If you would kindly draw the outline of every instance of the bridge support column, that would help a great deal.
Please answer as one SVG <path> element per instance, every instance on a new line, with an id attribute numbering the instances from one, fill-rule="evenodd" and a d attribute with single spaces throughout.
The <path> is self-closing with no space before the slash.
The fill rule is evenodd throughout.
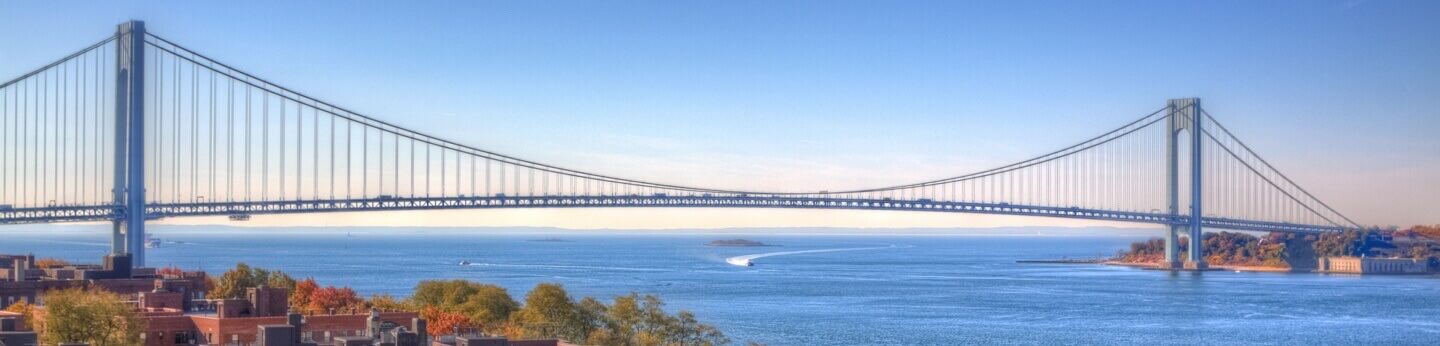
<path id="1" fill-rule="evenodd" d="M 1182 268 L 1183 264 L 1180 259 L 1179 244 L 1179 236 L 1184 230 L 1184 226 L 1174 225 L 1167 226 L 1165 242 L 1165 258 L 1162 267 L 1173 270 Z"/>
<path id="2" fill-rule="evenodd" d="M 1189 222 L 1190 237 L 1189 255 L 1185 265 L 1187 269 L 1202 270 L 1208 268 L 1204 258 L 1202 221 L 1203 215 L 1202 204 L 1203 191 L 1202 186 L 1203 178 L 1202 171 L 1203 162 L 1202 158 L 1203 136 L 1201 101 L 1197 98 L 1192 97 L 1190 107 L 1191 129 L 1190 127 L 1191 143 L 1191 210 Z"/>
<path id="3" fill-rule="evenodd" d="M 144 250 L 146 214 L 145 210 L 144 143 L 144 72 L 145 32 L 144 23 L 140 21 L 128 21 L 118 26 L 116 82 L 114 186 L 113 191 L 116 217 L 113 221 L 112 255 L 129 254 L 133 267 L 143 267 L 145 262 Z"/>
<path id="4" fill-rule="evenodd" d="M 1165 262 L 1163 266 L 1170 269 L 1204 269 L 1206 265 L 1203 258 L 1201 216 L 1202 191 L 1201 187 L 1202 175 L 1201 149 L 1202 143 L 1200 102 L 1198 98 L 1170 99 L 1167 106 L 1169 130 L 1167 137 L 1167 192 L 1168 212 L 1171 217 L 1171 223 L 1167 228 L 1165 243 Z M 1190 147 L 1190 191 L 1191 203 L 1188 218 L 1183 218 L 1186 222 L 1182 224 L 1181 203 L 1180 168 L 1182 132 L 1187 133 Z M 1179 254 L 1179 235 L 1183 233 L 1188 233 L 1187 257 L 1182 264 Z"/>

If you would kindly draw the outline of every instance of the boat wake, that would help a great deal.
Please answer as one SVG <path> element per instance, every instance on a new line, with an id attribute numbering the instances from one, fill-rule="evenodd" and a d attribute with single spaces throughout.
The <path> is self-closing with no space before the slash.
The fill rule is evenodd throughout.
<path id="1" fill-rule="evenodd" d="M 870 250 L 894 248 L 900 247 L 895 245 L 876 247 L 837 248 L 833 249 L 827 249 L 805 250 L 764 253 L 738 256 L 728 258 L 724 261 L 732 265 L 741 266 L 754 266 L 753 260 L 766 257 L 801 254 L 816 253 L 849 251 Z"/>

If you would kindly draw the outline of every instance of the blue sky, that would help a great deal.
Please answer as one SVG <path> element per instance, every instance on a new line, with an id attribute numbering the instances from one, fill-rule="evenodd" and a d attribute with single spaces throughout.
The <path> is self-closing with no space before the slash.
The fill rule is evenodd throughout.
<path id="1" fill-rule="evenodd" d="M 704 4 L 671 2 L 382 2 L 0 1 L 0 78 L 18 75 L 104 37 L 123 19 L 144 19 L 152 32 L 240 68 L 320 98 L 423 131 L 504 153 L 589 170 L 673 183 L 740 188 L 810 185 L 853 187 L 898 183 L 974 171 L 1051 150 L 1109 129 L 1162 106 L 1167 98 L 1202 96 L 1208 110 L 1299 183 L 1366 224 L 1440 223 L 1440 81 L 1440 1 L 1031 1 L 957 2 L 736 1 Z M 683 211 L 673 217 L 719 220 L 772 217 L 777 212 Z M 973 225 L 975 217 L 942 217 L 927 225 Z M 828 212 L 783 212 L 784 217 L 833 220 Z M 584 213 L 559 212 L 534 218 L 585 217 Z"/>

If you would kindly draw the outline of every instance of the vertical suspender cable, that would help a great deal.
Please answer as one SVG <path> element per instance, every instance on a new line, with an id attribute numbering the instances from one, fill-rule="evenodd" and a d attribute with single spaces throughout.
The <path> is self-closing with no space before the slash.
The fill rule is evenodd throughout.
<path id="1" fill-rule="evenodd" d="M 279 130 L 277 138 L 279 142 L 277 154 L 278 155 L 277 168 L 277 177 L 278 183 L 277 196 L 277 200 L 284 200 L 286 195 L 286 189 L 285 184 L 287 180 L 285 164 L 286 164 L 286 151 L 287 142 L 286 138 L 287 130 L 287 100 L 283 97 L 277 97 L 279 100 L 279 117 L 277 122 L 279 125 Z"/>
<path id="2" fill-rule="evenodd" d="M 262 88 L 260 91 L 262 98 L 262 121 L 261 128 L 262 132 L 261 145 L 261 179 L 260 187 L 261 195 L 261 201 L 269 201 L 268 176 L 269 158 L 269 135 L 268 117 L 269 111 L 269 99 L 270 95 L 268 91 Z"/>
<path id="3" fill-rule="evenodd" d="M 252 139 L 253 124 L 252 113 L 252 86 L 246 82 L 245 93 L 245 144 L 244 148 L 245 172 L 244 177 L 245 185 L 245 202 L 253 202 L 252 193 L 252 166 L 251 162 L 253 157 L 252 150 L 253 150 Z"/>
<path id="4" fill-rule="evenodd" d="M 384 164 L 384 139 L 385 131 L 377 129 L 377 171 L 376 169 L 377 177 L 377 195 L 385 195 L 384 172 L 385 165 Z"/>
<path id="5" fill-rule="evenodd" d="M 393 180 L 392 184 L 394 185 L 392 194 L 395 196 L 400 196 L 399 183 L 400 179 L 399 170 L 400 165 L 399 158 L 399 149 L 400 137 L 399 133 L 395 133 L 393 141 L 394 154 Z"/>
<path id="6" fill-rule="evenodd" d="M 320 127 L 319 125 L 320 113 L 318 108 L 311 108 L 312 118 L 312 188 L 313 200 L 320 200 L 320 177 L 319 173 L 320 169 L 319 146 Z"/>
<path id="7" fill-rule="evenodd" d="M 329 144 L 329 160 L 330 166 L 328 171 L 329 175 L 329 199 L 333 201 L 335 198 L 335 185 L 337 181 L 335 168 L 337 159 L 336 154 L 336 148 L 337 143 L 336 138 L 336 122 L 338 118 L 332 114 L 329 118 L 330 127 Z"/>
<path id="8" fill-rule="evenodd" d="M 180 142 L 181 108 L 181 78 L 180 59 L 178 56 L 172 60 L 174 86 L 172 87 L 173 95 L 173 117 L 174 121 L 172 133 L 174 137 L 172 143 L 174 149 L 172 151 L 172 177 L 171 181 L 172 187 L 172 203 L 180 203 L 180 194 L 179 190 L 181 186 L 179 182 L 180 162 L 181 158 L 180 153 L 181 146 Z"/>
<path id="9" fill-rule="evenodd" d="M 226 136 L 227 140 L 226 171 L 227 192 L 226 197 L 229 202 L 234 202 L 234 185 L 235 174 L 234 167 L 234 149 L 235 145 L 234 136 L 234 80 L 227 77 L 227 104 L 226 111 L 227 117 Z"/>
<path id="10" fill-rule="evenodd" d="M 361 152 L 362 156 L 362 164 L 361 168 L 362 174 L 362 191 L 361 198 L 365 198 L 368 197 L 368 171 L 369 173 L 368 164 L 368 128 L 369 128 L 368 124 L 361 124 L 362 132 L 362 141 L 361 139 L 362 148 Z"/>
<path id="11" fill-rule="evenodd" d="M 60 204 L 65 204 L 69 201 L 68 194 L 69 177 L 67 177 L 68 169 L 68 122 L 68 105 L 73 102 L 68 93 L 70 85 L 70 70 L 67 64 L 62 64 L 57 67 L 61 80 L 59 84 L 59 100 L 57 106 L 58 117 L 56 142 L 58 150 L 57 170 L 56 171 L 57 179 L 55 200 Z"/>
<path id="12" fill-rule="evenodd" d="M 433 165 L 432 156 L 434 149 L 429 141 L 425 141 L 425 158 L 424 162 L 425 168 L 425 197 L 430 199 L 432 191 L 431 187 L 432 175 L 431 169 Z"/>
<path id="13" fill-rule="evenodd" d="M 439 151 L 441 151 L 441 198 L 445 198 L 445 147 L 439 147 Z"/>
<path id="14" fill-rule="evenodd" d="M 196 201 L 198 185 L 198 164 L 199 104 L 198 88 L 199 84 L 198 77 L 199 72 L 197 64 L 191 64 L 192 68 L 191 95 L 191 129 L 190 133 L 191 151 L 191 165 L 190 180 L 191 184 L 189 194 L 192 203 Z"/>
<path id="15" fill-rule="evenodd" d="M 346 129 L 346 140 L 345 144 L 346 150 L 345 154 L 346 156 L 345 176 L 346 184 L 346 199 L 348 200 L 353 198 L 352 190 L 353 188 L 353 176 L 352 172 L 353 162 L 352 145 L 353 147 L 353 121 L 349 119 L 345 119 Z"/>
<path id="16" fill-rule="evenodd" d="M 216 79 L 217 75 L 213 69 L 211 69 L 209 79 L 209 91 L 210 95 L 209 100 L 209 130 L 210 135 L 208 167 L 209 175 L 209 190 L 208 197 L 212 203 L 217 200 L 216 175 L 216 160 L 218 156 L 216 144 L 217 140 L 217 133 L 216 121 L 217 117 L 216 110 Z"/>

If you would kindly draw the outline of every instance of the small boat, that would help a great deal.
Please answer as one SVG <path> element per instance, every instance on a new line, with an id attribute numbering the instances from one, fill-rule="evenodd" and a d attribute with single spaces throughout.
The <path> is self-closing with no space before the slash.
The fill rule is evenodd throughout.
<path id="1" fill-rule="evenodd" d="M 160 239 L 156 238 L 147 237 L 147 238 L 144 244 L 146 248 L 156 248 L 160 247 L 161 243 L 162 243 Z"/>
<path id="2" fill-rule="evenodd" d="M 472 265 L 470 264 L 472 263 L 467 260 L 463 260 L 459 262 L 460 267 L 461 266 L 467 266 Z"/>
<path id="3" fill-rule="evenodd" d="M 732 265 L 749 267 L 753 267 L 754 263 L 750 259 L 738 257 L 726 258 L 726 262 Z"/>

